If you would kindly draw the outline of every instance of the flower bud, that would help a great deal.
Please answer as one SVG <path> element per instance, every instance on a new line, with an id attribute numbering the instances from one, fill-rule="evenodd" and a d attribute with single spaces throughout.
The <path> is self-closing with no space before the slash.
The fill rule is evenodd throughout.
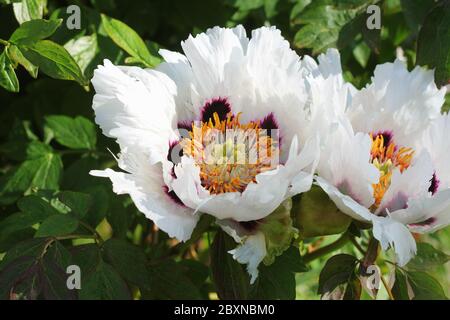
<path id="1" fill-rule="evenodd" d="M 299 229 L 300 237 L 305 238 L 328 235 L 343 233 L 349 226 L 352 220 L 349 216 L 341 212 L 329 198 L 327 194 L 318 186 L 313 186 L 310 191 L 299 196 L 293 198 L 292 216 L 293 216 L 295 227 Z"/>

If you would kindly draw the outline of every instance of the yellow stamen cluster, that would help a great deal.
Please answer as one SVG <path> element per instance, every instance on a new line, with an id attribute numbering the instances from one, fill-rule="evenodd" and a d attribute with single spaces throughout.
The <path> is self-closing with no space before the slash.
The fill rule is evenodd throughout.
<path id="1" fill-rule="evenodd" d="M 202 184 L 211 194 L 219 194 L 229 192 L 243 192 L 249 183 L 256 182 L 255 178 L 257 174 L 273 168 L 272 161 L 272 156 L 277 145 L 259 126 L 259 122 L 251 121 L 245 124 L 240 123 L 240 113 L 234 117 L 230 112 L 225 120 L 221 120 L 216 112 L 208 122 L 192 123 L 192 129 L 189 133 L 189 138 L 182 139 L 183 154 L 194 158 L 196 164 L 200 169 L 200 176 Z"/>
<path id="2" fill-rule="evenodd" d="M 411 148 L 401 147 L 399 148 L 395 143 L 391 141 L 387 144 L 386 143 L 383 135 L 379 134 L 375 136 L 371 135 L 372 140 L 371 157 L 371 162 L 380 170 L 380 178 L 379 183 L 373 185 L 375 202 L 374 206 L 378 208 L 386 192 L 390 185 L 393 171 L 396 167 L 402 172 L 410 166 L 414 153 L 414 152 Z"/>

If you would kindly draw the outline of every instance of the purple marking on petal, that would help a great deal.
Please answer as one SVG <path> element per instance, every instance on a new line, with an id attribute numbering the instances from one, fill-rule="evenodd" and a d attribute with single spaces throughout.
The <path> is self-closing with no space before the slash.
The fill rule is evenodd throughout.
<path id="1" fill-rule="evenodd" d="M 393 141 L 394 134 L 393 133 L 391 130 L 387 130 L 381 131 L 381 130 L 373 134 L 374 138 L 380 135 L 382 135 L 384 140 L 384 144 L 385 146 L 389 146 Z"/>
<path id="2" fill-rule="evenodd" d="M 260 121 L 260 128 L 269 130 L 274 129 L 279 129 L 278 123 L 273 113 L 271 111 L 271 113 L 267 115 L 264 119 Z"/>
<path id="3" fill-rule="evenodd" d="M 202 114 L 201 118 L 203 122 L 208 122 L 210 118 L 211 119 L 213 118 L 214 112 L 218 114 L 220 120 L 225 120 L 227 119 L 227 115 L 231 112 L 231 107 L 229 103 L 226 98 L 224 98 L 218 97 L 220 98 L 216 98 L 209 100 L 211 101 L 206 102 L 202 109 Z"/>
<path id="4" fill-rule="evenodd" d="M 421 222 L 410 224 L 409 225 L 409 226 L 416 227 L 424 227 L 429 226 L 435 223 L 437 219 L 435 217 L 431 217 Z"/>
<path id="5" fill-rule="evenodd" d="M 246 232 L 252 234 L 250 233 L 255 233 L 258 229 L 259 226 L 261 222 L 261 220 L 253 220 L 251 221 L 244 221 L 238 222 L 239 224 L 245 231 Z"/>
<path id="6" fill-rule="evenodd" d="M 177 124 L 177 128 L 179 129 L 183 129 L 189 131 L 193 130 L 192 129 L 192 125 L 193 121 L 182 121 Z"/>
<path id="7" fill-rule="evenodd" d="M 171 200 L 178 205 L 185 207 L 184 203 L 181 200 L 173 190 L 171 191 L 168 190 L 170 189 L 166 186 L 163 186 L 163 188 L 164 192 L 168 195 Z"/>
<path id="8" fill-rule="evenodd" d="M 179 141 L 175 141 L 177 140 L 169 142 L 169 148 L 167 156 L 167 160 L 175 164 L 177 164 L 179 163 L 181 158 L 183 155 L 183 150 L 181 146 L 179 145 Z"/>
<path id="9" fill-rule="evenodd" d="M 431 183 L 429 188 L 428 191 L 432 193 L 433 196 L 436 192 L 437 192 L 439 187 L 440 181 L 437 177 L 435 172 L 433 175 L 432 179 L 430 181 Z"/>

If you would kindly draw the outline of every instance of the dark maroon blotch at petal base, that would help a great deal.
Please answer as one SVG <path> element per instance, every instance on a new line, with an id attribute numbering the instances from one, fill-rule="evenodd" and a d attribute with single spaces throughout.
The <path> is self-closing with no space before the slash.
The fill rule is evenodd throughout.
<path id="1" fill-rule="evenodd" d="M 256 232 L 257 231 L 258 231 L 259 224 L 261 223 L 261 220 L 254 220 L 250 221 L 243 221 L 239 222 L 239 224 L 246 232 L 251 234 Z"/>
<path id="2" fill-rule="evenodd" d="M 178 205 L 185 207 L 184 203 L 181 200 L 173 190 L 171 191 L 168 190 L 170 189 L 166 186 L 163 186 L 163 188 L 164 192 L 168 195 L 171 200 Z"/>
<path id="3" fill-rule="evenodd" d="M 184 122 L 180 122 L 177 124 L 177 128 L 180 130 L 192 131 L 192 125 L 193 121 L 182 121 Z"/>
<path id="4" fill-rule="evenodd" d="M 268 130 L 274 129 L 278 129 L 279 127 L 277 122 L 273 113 L 269 113 L 264 119 L 260 121 L 260 128 Z"/>
<path id="5" fill-rule="evenodd" d="M 434 173 L 432 178 L 430 182 L 431 182 L 430 186 L 428 190 L 430 192 L 434 195 L 438 190 L 440 182 L 436 175 L 436 173 Z"/>
<path id="6" fill-rule="evenodd" d="M 428 218 L 428 219 L 421 222 L 416 223 L 412 224 L 408 224 L 413 227 L 425 226 L 429 226 L 436 222 L 436 218 L 432 217 L 430 218 Z"/>
<path id="7" fill-rule="evenodd" d="M 179 144 L 179 141 L 172 141 L 170 142 L 169 143 L 169 148 L 167 156 L 167 160 L 175 164 L 177 164 L 179 163 L 181 158 L 183 155 L 183 150 Z M 173 153 L 177 151 L 178 149 L 178 159 L 174 159 L 173 154 Z M 176 150 L 174 149 L 177 148 Z"/>
<path id="8" fill-rule="evenodd" d="M 231 107 L 229 103 L 226 98 L 222 98 L 218 97 L 220 98 L 215 98 L 205 103 L 205 104 L 202 109 L 202 113 L 201 118 L 203 122 L 207 122 L 210 121 L 208 120 L 213 118 L 214 113 L 218 114 L 220 120 L 226 120 L 227 116 L 231 111 Z"/>
<path id="9" fill-rule="evenodd" d="M 379 131 L 375 133 L 374 134 L 373 136 L 374 138 L 380 135 L 383 136 L 384 144 L 384 146 L 389 146 L 393 141 L 393 136 L 394 136 L 392 131 L 386 130 L 384 131 Z"/>

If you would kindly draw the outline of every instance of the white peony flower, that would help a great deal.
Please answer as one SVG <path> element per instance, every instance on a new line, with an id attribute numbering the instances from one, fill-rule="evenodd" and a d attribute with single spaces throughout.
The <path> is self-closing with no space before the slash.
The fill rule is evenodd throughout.
<path id="1" fill-rule="evenodd" d="M 332 75 L 322 73 L 308 78 L 313 94 L 311 108 L 319 112 L 328 112 L 323 121 L 328 122 L 328 130 L 323 142 L 318 172 L 317 182 L 330 197 L 341 211 L 360 221 L 373 223 L 373 234 L 385 250 L 394 246 L 399 265 L 405 265 L 416 252 L 416 245 L 410 231 L 419 232 L 433 231 L 450 223 L 450 197 L 448 164 L 450 160 L 450 145 L 445 136 L 449 123 L 448 116 L 441 116 L 440 111 L 444 101 L 445 89 L 438 90 L 434 82 L 433 72 L 418 67 L 409 73 L 402 61 L 398 61 L 377 66 L 371 83 L 359 91 L 345 84 L 339 72 Z M 337 51 L 329 51 L 326 56 L 336 56 Z M 340 71 L 340 64 L 334 68 Z"/>
<path id="2" fill-rule="evenodd" d="M 277 29 L 264 27 L 253 31 L 250 40 L 242 26 L 231 29 L 216 27 L 182 42 L 184 54 L 163 50 L 159 51 L 165 61 L 155 70 L 132 67 L 118 67 L 107 61 L 96 70 L 92 82 L 96 91 L 93 103 L 96 119 L 104 134 L 117 140 L 121 149 L 118 161 L 122 173 L 111 170 L 91 171 L 93 175 L 111 178 L 115 193 L 129 194 L 138 208 L 162 230 L 182 241 L 188 240 L 201 214 L 210 214 L 218 219 L 242 222 L 265 219 L 289 197 L 310 189 L 319 154 L 319 142 L 313 131 L 313 121 L 307 108 L 308 96 L 303 77 L 302 62 Z M 237 251 L 233 253 L 240 262 L 242 254 Z M 256 269 L 252 261 L 251 270 Z"/>

